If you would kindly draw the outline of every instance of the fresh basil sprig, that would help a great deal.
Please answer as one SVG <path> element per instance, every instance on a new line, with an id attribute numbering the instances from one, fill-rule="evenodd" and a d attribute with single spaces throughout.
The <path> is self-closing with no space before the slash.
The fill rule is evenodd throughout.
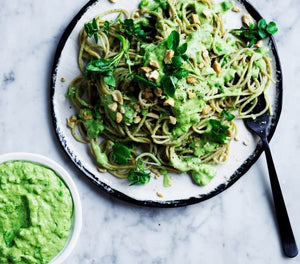
<path id="1" fill-rule="evenodd" d="M 239 38 L 245 42 L 248 46 L 249 47 L 251 47 L 260 40 L 264 40 L 265 39 L 269 36 L 275 34 L 278 30 L 276 23 L 273 21 L 267 23 L 265 19 L 260 19 L 256 27 L 252 24 L 249 25 L 249 28 L 242 27 L 239 29 L 234 29 L 230 31 L 233 35 Z"/>

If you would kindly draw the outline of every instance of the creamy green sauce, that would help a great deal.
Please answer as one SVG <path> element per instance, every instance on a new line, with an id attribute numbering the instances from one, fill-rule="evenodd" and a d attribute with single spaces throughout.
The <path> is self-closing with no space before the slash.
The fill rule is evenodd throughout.
<path id="1" fill-rule="evenodd" d="M 71 225 L 71 220 L 73 213 L 73 203 L 70 192 L 61 179 L 50 169 L 34 163 L 23 161 L 11 161 L 0 164 L 0 264 L 13 263 L 18 263 L 22 264 L 31 263 L 49 263 L 63 248 L 68 238 Z"/>

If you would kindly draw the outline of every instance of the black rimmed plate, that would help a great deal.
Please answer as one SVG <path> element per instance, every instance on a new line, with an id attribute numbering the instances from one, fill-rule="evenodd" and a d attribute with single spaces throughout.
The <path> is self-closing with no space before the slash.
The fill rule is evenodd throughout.
<path id="1" fill-rule="evenodd" d="M 248 171 L 251 166 L 256 162 L 262 152 L 262 148 L 257 139 L 248 132 L 241 120 L 236 121 L 238 128 L 238 135 L 239 141 L 231 141 L 229 158 L 225 164 L 218 166 L 218 174 L 207 186 L 201 187 L 195 185 L 187 174 L 173 175 L 172 179 L 172 187 L 164 188 L 162 182 L 162 176 L 158 179 L 152 179 L 149 184 L 142 186 L 129 186 L 127 180 L 120 180 L 108 173 L 99 173 L 93 160 L 87 145 L 77 142 L 72 136 L 70 130 L 66 124 L 66 118 L 75 113 L 75 109 L 71 103 L 66 99 L 64 95 L 71 80 L 80 74 L 77 64 L 77 55 L 79 47 L 78 40 L 78 35 L 80 30 L 87 21 L 109 9 L 124 8 L 130 11 L 135 9 L 138 5 L 139 1 L 118 0 L 114 5 L 108 1 L 92 0 L 85 5 L 73 19 L 67 27 L 58 45 L 54 60 L 51 79 L 51 108 L 54 127 L 58 138 L 63 148 L 77 167 L 91 180 L 101 189 L 120 199 L 137 204 L 154 207 L 171 207 L 184 206 L 200 202 L 210 198 L 220 193 L 229 187 Z M 282 106 L 282 73 L 277 50 L 273 37 L 266 43 L 270 48 L 270 55 L 272 58 L 273 69 L 274 73 L 272 77 L 276 80 L 276 84 L 271 85 L 268 89 L 268 93 L 272 107 L 273 113 L 269 129 L 269 141 L 273 135 L 278 122 Z M 241 17 L 242 13 L 234 13 L 230 11 L 226 14 L 226 25 L 230 28 L 236 28 L 241 26 Z M 244 12 L 248 12 L 255 20 L 259 20 L 261 17 L 257 10 L 246 1 L 237 1 L 237 4 L 242 8 Z M 246 147 L 242 141 L 246 141 L 250 144 Z M 163 197 L 158 197 L 157 192 L 163 194 Z M 61 82 L 62 77 L 66 78 L 66 82 Z"/>

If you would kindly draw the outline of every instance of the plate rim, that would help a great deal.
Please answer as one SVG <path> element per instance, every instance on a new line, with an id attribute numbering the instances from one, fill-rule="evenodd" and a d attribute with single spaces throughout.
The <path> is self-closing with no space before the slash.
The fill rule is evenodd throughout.
<path id="1" fill-rule="evenodd" d="M 138 205 L 149 207 L 158 207 L 163 208 L 178 207 L 190 205 L 205 201 L 225 191 L 244 175 L 255 163 L 263 152 L 261 140 L 259 140 L 254 151 L 244 162 L 241 166 L 237 168 L 228 181 L 217 186 L 214 190 L 209 193 L 183 199 L 163 201 L 141 200 L 133 198 L 111 187 L 99 179 L 79 162 L 72 151 L 67 145 L 66 140 L 61 136 L 59 127 L 54 109 L 54 104 L 55 84 L 57 76 L 57 69 L 62 52 L 69 37 L 78 22 L 90 7 L 100 0 L 90 0 L 85 4 L 73 18 L 62 34 L 57 46 L 52 66 L 50 82 L 50 108 L 52 120 L 52 126 L 63 150 L 69 157 L 79 170 L 85 174 L 91 182 L 99 186 L 101 190 L 121 200 Z M 277 47 L 273 35 L 269 39 L 269 46 L 273 52 L 276 68 L 276 73 L 277 81 L 275 89 L 276 89 L 276 112 L 272 119 L 269 129 L 268 137 L 269 143 L 274 134 L 279 121 L 282 109 L 283 85 L 283 75 Z M 262 18 L 262 17 L 255 7 L 246 0 L 236 0 L 242 4 L 252 17 L 257 21 Z"/>

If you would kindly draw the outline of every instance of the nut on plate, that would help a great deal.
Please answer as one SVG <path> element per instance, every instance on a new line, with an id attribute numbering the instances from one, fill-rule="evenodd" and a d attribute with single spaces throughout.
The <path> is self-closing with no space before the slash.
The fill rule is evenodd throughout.
<path id="1" fill-rule="evenodd" d="M 249 27 L 249 25 L 254 23 L 253 19 L 252 18 L 249 14 L 244 14 L 242 17 L 242 22 Z"/>
<path id="2" fill-rule="evenodd" d="M 173 98 L 169 98 L 166 100 L 165 101 L 163 104 L 165 105 L 169 105 L 173 107 L 174 107 L 175 103 L 175 102 Z"/>
<path id="3" fill-rule="evenodd" d="M 172 59 L 174 56 L 175 52 L 172 50 L 166 50 L 165 54 L 164 59 L 165 64 L 171 64 Z"/>
<path id="4" fill-rule="evenodd" d="M 123 115 L 119 112 L 117 112 L 116 117 L 116 122 L 119 123 L 123 120 Z"/>

